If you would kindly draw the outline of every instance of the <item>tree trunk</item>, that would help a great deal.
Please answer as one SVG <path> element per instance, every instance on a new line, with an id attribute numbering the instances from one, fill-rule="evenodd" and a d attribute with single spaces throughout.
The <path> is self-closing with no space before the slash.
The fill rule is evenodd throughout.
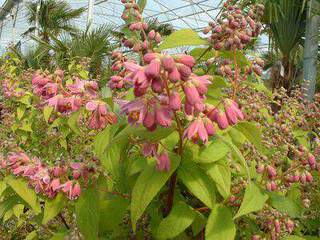
<path id="1" fill-rule="evenodd" d="M 304 81 L 303 86 L 305 90 L 305 98 L 310 101 L 312 101 L 315 93 L 315 89 L 317 77 L 317 65 L 318 45 L 319 41 L 318 34 L 319 36 L 320 18 L 319 12 L 320 10 L 320 3 L 316 0 L 309 0 L 309 4 L 306 29 L 305 41 L 304 52 L 304 60 L 303 73 Z"/>

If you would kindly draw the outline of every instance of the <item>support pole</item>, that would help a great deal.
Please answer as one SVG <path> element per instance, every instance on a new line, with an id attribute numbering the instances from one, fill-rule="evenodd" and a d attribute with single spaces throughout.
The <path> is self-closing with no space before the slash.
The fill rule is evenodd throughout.
<path id="1" fill-rule="evenodd" d="M 308 8 L 307 20 L 305 40 L 304 53 L 304 58 L 303 75 L 304 81 L 303 85 L 305 98 L 310 101 L 312 101 L 314 97 L 317 77 L 317 59 L 318 53 L 319 33 L 318 33 L 320 25 L 320 17 L 319 13 L 320 5 L 317 0 L 310 0 Z"/>
<path id="2" fill-rule="evenodd" d="M 94 0 L 88 0 L 88 5 L 87 20 L 87 30 L 89 33 L 92 29 L 93 19 L 94 3 Z"/>

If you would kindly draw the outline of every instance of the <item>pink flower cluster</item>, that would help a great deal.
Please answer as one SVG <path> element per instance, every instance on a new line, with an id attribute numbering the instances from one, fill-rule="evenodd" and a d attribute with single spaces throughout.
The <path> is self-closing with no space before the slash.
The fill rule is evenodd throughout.
<path id="1" fill-rule="evenodd" d="M 128 38 L 123 40 L 124 47 L 132 48 L 134 52 L 138 52 L 142 50 L 146 50 L 153 46 L 151 44 L 159 44 L 162 40 L 161 34 L 154 30 L 148 31 L 148 27 L 149 27 L 147 23 L 143 21 L 142 14 L 141 16 L 139 5 L 133 0 L 121 0 L 125 7 L 125 9 L 122 15 L 122 19 L 129 22 L 128 27 L 129 31 L 137 33 L 134 35 L 143 35 L 143 39 L 142 41 L 138 38 L 133 35 Z"/>
<path id="2" fill-rule="evenodd" d="M 244 116 L 239 107 L 234 101 L 228 99 L 224 100 L 224 110 L 210 106 L 205 104 L 206 94 L 212 78 L 208 75 L 198 76 L 191 71 L 195 63 L 194 57 L 183 54 L 173 56 L 164 54 L 154 53 L 148 53 L 144 55 L 144 61 L 145 65 L 139 65 L 133 62 L 123 62 L 123 69 L 120 75 L 112 76 L 109 86 L 117 88 L 116 83 L 123 82 L 130 82 L 134 90 L 135 99 L 121 104 L 121 113 L 128 115 L 128 122 L 134 125 L 142 124 L 151 131 L 155 130 L 158 125 L 165 127 L 171 126 L 177 112 L 183 113 L 185 119 L 191 119 L 192 122 L 185 132 L 185 136 L 196 143 L 199 139 L 204 143 L 208 142 L 208 137 L 216 133 L 214 123 L 215 121 L 222 130 L 231 125 L 237 124 L 238 120 L 243 120 Z"/>
<path id="3" fill-rule="evenodd" d="M 4 158 L 0 163 L 1 168 L 10 170 L 13 175 L 23 177 L 27 180 L 30 186 L 34 188 L 36 192 L 46 195 L 49 198 L 53 198 L 60 192 L 64 193 L 69 199 L 75 199 L 79 197 L 81 190 L 80 181 L 87 183 L 89 178 L 92 173 L 92 169 L 90 169 L 82 163 L 71 163 L 70 165 L 50 167 L 41 162 L 38 158 L 29 158 L 25 153 L 20 152 L 16 153 L 10 153 L 5 161 Z"/>
<path id="4" fill-rule="evenodd" d="M 7 78 L 4 78 L 2 82 L 2 89 L 3 93 L 6 98 L 16 97 L 20 97 L 24 95 L 25 93 L 21 88 L 20 91 L 16 83 L 14 83 Z"/>
<path id="5" fill-rule="evenodd" d="M 213 47 L 217 50 L 219 50 L 223 48 L 227 50 L 234 49 L 243 49 L 246 45 L 252 41 L 252 38 L 258 36 L 260 33 L 263 25 L 255 20 L 259 19 L 263 14 L 264 6 L 260 4 L 254 6 L 247 12 L 231 4 L 228 0 L 224 5 L 224 10 L 217 22 L 210 22 L 208 27 L 203 30 L 204 35 L 212 32 L 208 40 L 212 43 Z"/>
<path id="6" fill-rule="evenodd" d="M 63 86 L 64 71 L 57 69 L 53 75 L 44 72 L 44 73 L 37 72 L 33 75 L 32 82 L 33 92 L 42 98 L 48 106 L 52 106 L 56 112 L 60 112 L 63 115 L 68 115 L 79 110 L 82 106 L 86 106 L 86 108 L 91 114 L 88 126 L 92 129 L 103 129 L 107 124 L 111 124 L 117 122 L 117 118 L 115 114 L 111 112 L 109 112 L 106 103 L 99 100 L 98 87 L 98 83 L 94 81 L 88 81 L 82 80 L 77 77 L 74 77 L 74 83 Z"/>
<path id="7" fill-rule="evenodd" d="M 160 171 L 169 171 L 170 169 L 170 161 L 168 153 L 166 150 L 162 151 L 159 154 L 158 151 L 159 144 L 155 143 L 144 143 L 142 147 L 142 154 L 146 157 L 155 157 L 157 162 L 157 169 Z"/>

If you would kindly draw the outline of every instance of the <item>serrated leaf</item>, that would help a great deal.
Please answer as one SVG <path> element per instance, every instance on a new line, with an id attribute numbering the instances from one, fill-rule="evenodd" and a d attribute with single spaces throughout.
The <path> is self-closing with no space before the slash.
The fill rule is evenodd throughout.
<path id="1" fill-rule="evenodd" d="M 221 205 L 216 205 L 212 210 L 209 216 L 206 227 L 205 231 L 205 235 L 206 239 L 211 240 L 219 239 L 220 240 L 232 240 L 235 238 L 236 232 L 236 228 L 232 218 L 232 214 L 229 208 L 225 207 Z"/>
<path id="2" fill-rule="evenodd" d="M 166 49 L 179 47 L 184 46 L 186 46 L 207 45 L 209 43 L 205 40 L 200 38 L 200 37 L 197 33 L 190 29 L 183 29 L 174 32 L 165 38 L 161 45 L 159 46 L 159 50 L 163 50 Z"/>
<path id="3" fill-rule="evenodd" d="M 230 167 L 226 164 L 219 163 L 215 163 L 208 168 L 207 173 L 213 180 L 216 184 L 218 190 L 222 197 L 226 198 L 230 195 L 231 179 L 231 172 Z"/>
<path id="4" fill-rule="evenodd" d="M 267 194 L 263 193 L 253 182 L 250 182 L 247 186 L 245 192 L 240 208 L 234 218 L 238 218 L 239 217 L 247 214 L 253 212 L 261 210 L 264 206 L 264 205 L 268 198 L 269 198 Z"/>
<path id="5" fill-rule="evenodd" d="M 288 214 L 290 217 L 295 218 L 299 217 L 301 215 L 302 211 L 302 210 L 297 203 L 290 198 L 288 197 L 282 196 L 278 194 L 274 193 L 270 192 L 272 193 L 269 193 L 270 198 L 270 202 L 271 206 L 278 210 L 278 211 Z"/>
<path id="6" fill-rule="evenodd" d="M 49 106 L 45 106 L 43 110 L 43 113 L 45 121 L 48 123 L 48 121 L 50 117 L 53 110 L 53 107 Z"/>
<path id="7" fill-rule="evenodd" d="M 202 169 L 198 167 L 196 163 L 183 159 L 181 166 L 178 170 L 178 176 L 180 180 L 181 178 L 182 183 L 189 189 L 191 193 L 204 203 L 204 204 L 210 208 L 214 207 L 215 201 L 215 190 L 213 181 L 210 179 Z"/>
<path id="8" fill-rule="evenodd" d="M 163 171 L 158 171 L 155 165 L 153 164 L 149 166 L 141 173 L 136 182 L 134 186 L 132 191 L 131 210 L 131 218 L 133 229 L 135 232 L 137 222 L 149 204 L 152 200 L 158 193 L 179 165 L 180 161 L 179 156 L 173 153 L 170 153 L 169 156 L 171 163 L 171 167 L 169 172 Z"/>
<path id="9" fill-rule="evenodd" d="M 22 198 L 34 211 L 37 214 L 41 212 L 40 204 L 39 204 L 37 196 L 34 190 L 30 189 L 28 185 L 24 180 L 20 179 L 15 179 L 15 178 L 11 176 L 7 176 L 5 179 L 5 182 Z"/>
<path id="10" fill-rule="evenodd" d="M 45 204 L 44 213 L 42 221 L 42 224 L 47 224 L 48 222 L 49 221 L 58 215 L 60 211 L 64 208 L 66 201 L 65 197 L 60 193 L 53 199 L 50 199 L 46 200 Z"/>
<path id="11" fill-rule="evenodd" d="M 94 240 L 98 239 L 99 223 L 99 217 L 100 219 L 98 201 L 99 203 L 98 193 L 97 189 L 96 189 L 92 187 L 82 192 L 80 196 L 75 205 L 75 210 L 77 218 L 77 227 L 78 225 L 80 231 L 83 235 L 85 240 Z"/>
<path id="12" fill-rule="evenodd" d="M 191 225 L 196 216 L 196 212 L 189 207 L 186 203 L 182 202 L 178 202 L 176 203 L 175 203 L 169 215 L 161 221 L 157 230 L 156 237 L 160 239 L 169 239 L 177 236 L 184 231 L 187 227 Z"/>

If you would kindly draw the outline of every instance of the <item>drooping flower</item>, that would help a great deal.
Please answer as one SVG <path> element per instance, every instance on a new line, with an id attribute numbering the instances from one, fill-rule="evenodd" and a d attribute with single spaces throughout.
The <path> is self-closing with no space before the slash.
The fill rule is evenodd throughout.
<path id="1" fill-rule="evenodd" d="M 170 159 L 168 154 L 167 151 L 163 151 L 162 153 L 156 156 L 157 164 L 157 169 L 160 171 L 169 171 L 170 169 Z"/>
<path id="2" fill-rule="evenodd" d="M 151 156 L 155 156 L 157 153 L 158 148 L 158 144 L 156 143 L 144 143 L 142 147 L 142 152 L 145 157 Z"/>
<path id="3" fill-rule="evenodd" d="M 92 112 L 90 117 L 89 124 L 89 128 L 94 129 L 102 129 L 108 124 L 113 124 L 117 122 L 117 118 L 115 114 L 111 112 L 108 111 L 107 108 L 106 104 L 104 102 L 94 101 L 89 101 L 86 105 L 86 109 L 91 112 Z"/>
<path id="4" fill-rule="evenodd" d="M 187 138 L 195 143 L 197 143 L 199 139 L 205 144 L 208 140 L 208 133 L 202 118 L 199 117 L 191 123 L 187 129 L 186 129 L 184 134 Z M 209 130 L 211 130 L 210 128 Z"/>
<path id="5" fill-rule="evenodd" d="M 155 113 L 156 118 L 156 122 L 163 127 L 167 127 L 171 126 L 172 120 L 172 113 L 169 108 L 168 106 L 160 106 L 156 108 Z"/>
<path id="6" fill-rule="evenodd" d="M 133 125 L 135 125 L 143 123 L 143 121 L 146 115 L 147 109 L 146 101 L 144 99 L 140 98 L 137 98 L 119 107 L 121 107 L 121 113 L 123 114 L 127 114 L 128 116 L 128 122 Z"/>
<path id="7" fill-rule="evenodd" d="M 239 120 L 244 120 L 244 116 L 243 114 L 236 103 L 233 101 L 229 99 L 226 99 L 224 102 L 224 104 L 226 115 L 228 119 L 229 124 L 232 125 L 236 124 L 238 121 Z"/>
<path id="8" fill-rule="evenodd" d="M 173 91 L 169 97 L 169 105 L 171 109 L 176 111 L 180 110 L 181 106 L 181 99 L 179 93 L 175 91 L 174 93 Z"/>

